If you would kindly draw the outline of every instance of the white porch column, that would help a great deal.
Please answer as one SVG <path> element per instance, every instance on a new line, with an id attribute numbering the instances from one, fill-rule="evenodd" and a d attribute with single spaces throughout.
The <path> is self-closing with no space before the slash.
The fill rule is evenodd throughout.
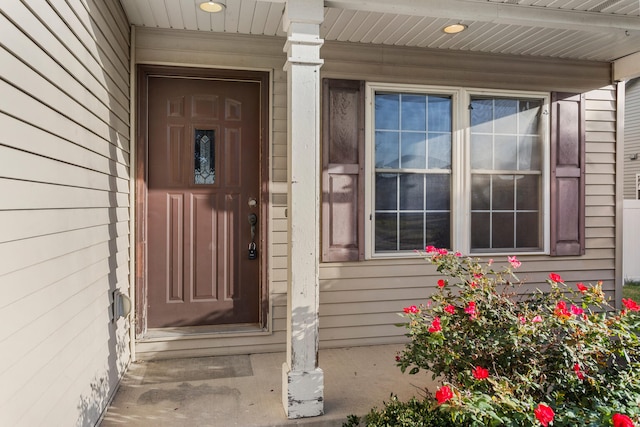
<path id="1" fill-rule="evenodd" d="M 320 48 L 323 42 L 318 33 L 324 16 L 323 0 L 287 0 L 283 22 L 288 35 L 284 50 L 287 54 L 287 61 L 284 68 L 287 73 L 288 115 L 288 273 L 287 356 L 283 368 L 283 404 L 289 419 L 323 415 L 323 372 L 318 366 L 318 324 L 319 290 L 318 272 L 319 256 L 320 187 L 320 68 L 323 62 L 320 58 Z"/>

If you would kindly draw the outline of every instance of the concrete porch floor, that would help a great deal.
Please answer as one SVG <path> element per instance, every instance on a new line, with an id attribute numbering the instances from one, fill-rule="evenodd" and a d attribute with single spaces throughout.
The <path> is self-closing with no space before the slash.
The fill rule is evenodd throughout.
<path id="1" fill-rule="evenodd" d="M 395 356 L 403 345 L 384 345 L 320 350 L 319 363 L 324 372 L 324 416 L 293 420 L 286 419 L 282 404 L 282 365 L 285 360 L 285 353 L 272 353 L 243 356 L 224 356 L 144 362 L 132 364 L 102 422 L 101 427 L 126 426 L 183 426 L 258 427 L 297 426 L 318 427 L 341 426 L 349 414 L 364 415 L 374 406 L 381 407 L 393 391 L 402 400 L 423 394 L 421 390 L 426 387 L 433 391 L 435 387 L 430 375 L 422 372 L 417 375 L 402 374 L 395 364 Z"/>

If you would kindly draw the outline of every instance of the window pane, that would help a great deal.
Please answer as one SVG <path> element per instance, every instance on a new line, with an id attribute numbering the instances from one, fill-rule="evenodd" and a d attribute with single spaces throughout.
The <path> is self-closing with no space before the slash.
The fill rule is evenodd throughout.
<path id="1" fill-rule="evenodd" d="M 450 175 L 446 174 L 430 174 L 426 176 L 426 185 L 427 193 L 426 210 L 450 210 Z"/>
<path id="2" fill-rule="evenodd" d="M 424 206 L 424 175 L 420 174 L 400 174 L 400 210 L 423 210 Z"/>
<path id="3" fill-rule="evenodd" d="M 494 129 L 495 133 L 502 134 L 513 134 L 517 132 L 517 128 L 518 118 L 517 114 L 518 110 L 518 100 L 514 99 L 495 99 L 495 103 L 494 120 L 495 120 Z"/>
<path id="4" fill-rule="evenodd" d="M 412 250 L 421 249 L 424 247 L 423 242 L 423 234 L 424 226 L 423 213 L 401 213 L 399 226 L 400 232 L 399 250 Z"/>
<path id="5" fill-rule="evenodd" d="M 426 134 L 421 132 L 402 132 L 402 141 L 401 145 L 402 155 L 400 168 L 405 168 L 424 169 L 426 166 Z"/>
<path id="6" fill-rule="evenodd" d="M 489 133 L 493 132 L 493 101 L 490 99 L 471 99 L 471 133 Z"/>
<path id="7" fill-rule="evenodd" d="M 375 153 L 376 160 L 375 161 L 376 168 L 398 168 L 399 162 L 399 132 L 380 131 L 376 132 Z"/>
<path id="8" fill-rule="evenodd" d="M 514 213 L 492 213 L 492 248 L 514 248 Z"/>
<path id="9" fill-rule="evenodd" d="M 519 101 L 519 134 L 529 134 L 536 135 L 540 132 L 538 128 L 539 124 L 538 120 L 542 105 L 542 100 L 536 100 L 532 99 L 528 100 L 524 99 Z"/>
<path id="10" fill-rule="evenodd" d="M 492 210 L 514 210 L 514 176 L 510 175 L 494 175 L 492 178 Z"/>
<path id="11" fill-rule="evenodd" d="M 375 251 L 397 251 L 397 221 L 396 214 L 376 214 L 375 219 Z"/>
<path id="12" fill-rule="evenodd" d="M 543 100 L 522 98 L 491 98 L 484 96 L 472 97 L 470 115 L 471 126 L 470 161 L 472 171 L 478 171 L 471 176 L 471 240 L 473 249 L 541 249 L 542 199 L 542 170 L 543 166 L 540 118 Z M 518 170 L 533 172 L 525 175 L 515 175 Z"/>
<path id="13" fill-rule="evenodd" d="M 471 245 L 472 249 L 482 249 L 490 247 L 490 213 L 485 213 L 473 212 L 471 215 Z"/>
<path id="14" fill-rule="evenodd" d="M 209 130 L 195 129 L 194 158 L 194 182 L 197 184 L 214 184 L 215 180 L 215 135 L 214 130 Z"/>
<path id="15" fill-rule="evenodd" d="M 493 160 L 492 137 L 491 135 L 483 135 L 471 134 L 471 169 L 493 169 Z"/>
<path id="16" fill-rule="evenodd" d="M 516 246 L 520 248 L 539 249 L 539 217 L 537 213 L 524 212 L 526 213 L 516 213 Z"/>
<path id="17" fill-rule="evenodd" d="M 491 189 L 490 185 L 491 179 L 491 175 L 472 175 L 471 202 L 471 210 L 489 210 L 491 206 L 490 204 L 491 196 Z"/>
<path id="18" fill-rule="evenodd" d="M 451 132 L 452 127 L 451 120 L 452 115 L 451 110 L 451 97 L 445 97 L 430 95 L 428 99 L 428 130 L 431 132 Z"/>
<path id="19" fill-rule="evenodd" d="M 450 96 L 434 96 L 426 94 L 399 94 L 377 93 L 375 103 L 375 148 L 374 152 L 376 173 L 375 186 L 375 251 L 408 251 L 422 248 L 425 244 L 425 221 L 431 221 L 428 232 L 433 245 L 450 246 L 451 173 L 430 174 L 429 171 L 439 172 L 443 170 L 450 172 L 452 165 L 452 101 Z M 395 169 L 394 173 L 385 173 L 384 169 Z"/>
<path id="20" fill-rule="evenodd" d="M 399 94 L 383 94 L 377 93 L 375 99 L 375 129 L 386 129 L 395 130 L 399 129 Z"/>
<path id="21" fill-rule="evenodd" d="M 439 248 L 451 248 L 450 241 L 450 217 L 449 213 L 427 213 L 426 218 L 426 225 L 427 229 L 426 240 L 426 245 L 432 245 Z"/>
<path id="22" fill-rule="evenodd" d="M 451 169 L 451 134 L 436 134 L 430 133 L 428 143 L 428 169 Z"/>
<path id="23" fill-rule="evenodd" d="M 414 95 L 402 94 L 401 121 L 403 130 L 409 130 L 426 131 L 426 96 L 422 95 Z"/>
<path id="24" fill-rule="evenodd" d="M 541 155 L 540 138 L 536 136 L 519 136 L 518 161 L 518 170 L 541 170 Z"/>
<path id="25" fill-rule="evenodd" d="M 516 209 L 521 210 L 539 210 L 539 186 L 540 176 L 535 175 L 516 176 Z"/>
<path id="26" fill-rule="evenodd" d="M 495 149 L 494 154 L 495 158 L 494 165 L 495 169 L 500 170 L 516 170 L 517 164 L 517 136 L 495 136 Z"/>
<path id="27" fill-rule="evenodd" d="M 397 210 L 397 174 L 377 173 L 376 177 L 375 206 L 376 210 Z"/>

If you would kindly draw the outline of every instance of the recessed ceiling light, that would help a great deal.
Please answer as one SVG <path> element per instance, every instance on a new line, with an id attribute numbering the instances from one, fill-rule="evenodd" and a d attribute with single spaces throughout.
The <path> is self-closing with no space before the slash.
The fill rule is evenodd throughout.
<path id="1" fill-rule="evenodd" d="M 222 11 L 225 9 L 226 5 L 223 3 L 218 2 L 214 1 L 209 1 L 201 3 L 200 4 L 199 6 L 201 10 L 202 10 L 209 13 L 217 13 Z"/>
<path id="2" fill-rule="evenodd" d="M 467 27 L 466 25 L 457 23 L 459 24 L 455 24 L 449 25 L 443 28 L 443 31 L 448 34 L 454 34 L 459 33 L 465 30 Z"/>

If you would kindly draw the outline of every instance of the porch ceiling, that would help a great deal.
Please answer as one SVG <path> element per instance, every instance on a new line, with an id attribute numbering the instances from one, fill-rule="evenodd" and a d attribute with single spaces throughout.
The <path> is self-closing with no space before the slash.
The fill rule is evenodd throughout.
<path id="1" fill-rule="evenodd" d="M 328 41 L 340 41 L 530 56 L 612 62 L 635 53 L 633 63 L 640 62 L 640 0 L 393 0 L 325 0 L 325 20 L 321 27 L 321 37 Z M 205 0 L 120 0 L 131 23 L 139 26 L 284 37 L 282 18 L 285 5 L 284 0 L 226 0 L 226 11 L 218 14 L 207 14 L 199 9 L 198 4 Z M 444 35 L 442 28 L 451 23 L 462 23 L 468 27 L 466 31 L 455 35 Z"/>

